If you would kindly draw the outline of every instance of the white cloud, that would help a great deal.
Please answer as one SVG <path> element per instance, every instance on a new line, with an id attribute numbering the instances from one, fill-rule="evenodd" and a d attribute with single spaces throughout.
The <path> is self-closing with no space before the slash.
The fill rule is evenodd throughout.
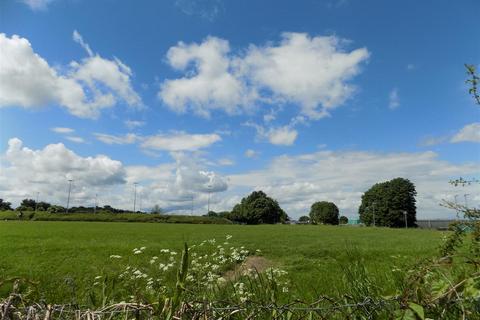
<path id="1" fill-rule="evenodd" d="M 99 197 L 99 205 L 108 205 L 128 209 L 132 209 L 133 197 L 133 182 L 139 183 L 137 191 L 137 207 L 150 208 L 157 203 L 163 208 L 179 212 L 190 211 L 192 196 L 195 202 L 196 213 L 205 213 L 207 203 L 208 193 L 212 194 L 211 204 L 219 203 L 220 199 L 213 197 L 215 193 L 224 192 L 228 187 L 226 179 L 214 172 L 200 165 L 203 161 L 188 154 L 177 153 L 173 154 L 175 162 L 149 166 L 125 166 L 120 162 L 103 155 L 92 157 L 81 157 L 60 143 L 47 145 L 43 149 L 35 150 L 24 147 L 21 140 L 14 138 L 9 140 L 7 151 L 0 156 L 0 198 L 7 199 L 17 205 L 23 198 L 32 197 L 39 191 L 41 201 L 47 201 L 56 204 L 66 205 L 68 178 L 73 180 L 70 206 L 92 205 L 96 193 Z"/>
<path id="2" fill-rule="evenodd" d="M 125 120 L 124 123 L 127 128 L 131 130 L 141 127 L 145 125 L 145 123 L 144 121 L 130 120 Z"/>
<path id="3" fill-rule="evenodd" d="M 291 146 L 295 141 L 299 133 L 289 125 L 284 126 L 280 127 L 272 127 L 266 128 L 263 126 L 256 124 L 252 122 L 246 122 L 244 125 L 252 127 L 256 129 L 257 133 L 257 138 L 261 140 L 268 140 L 272 144 L 276 145 L 280 145 Z"/>
<path id="4" fill-rule="evenodd" d="M 75 130 L 71 128 L 65 127 L 54 127 L 50 129 L 52 130 L 51 131 L 62 134 L 69 134 L 74 132 Z"/>
<path id="5" fill-rule="evenodd" d="M 78 143 L 85 143 L 85 141 L 82 137 L 76 136 L 66 136 L 65 139 L 66 139 L 73 142 Z"/>
<path id="6" fill-rule="evenodd" d="M 252 149 L 247 149 L 245 152 L 245 156 L 248 158 L 254 158 L 258 156 L 259 154 L 260 153 Z"/>
<path id="7" fill-rule="evenodd" d="M 417 68 L 416 67 L 414 64 L 410 63 L 411 64 L 408 64 L 406 68 L 407 68 L 408 71 L 411 71 Z"/>
<path id="8" fill-rule="evenodd" d="M 358 210 L 362 194 L 375 183 L 388 180 L 397 177 L 404 177 L 410 179 L 416 186 L 418 194 L 417 198 L 418 218 L 436 218 L 453 217 L 455 213 L 439 206 L 443 199 L 452 199 L 455 194 L 466 192 L 472 194 L 472 199 L 480 200 L 480 192 L 473 186 L 461 190 L 450 185 L 448 181 L 453 178 L 470 176 L 478 173 L 478 164 L 454 164 L 440 160 L 434 152 L 412 153 L 392 153 L 388 154 L 367 152 L 343 152 L 321 151 L 315 153 L 292 156 L 285 155 L 274 158 L 267 168 L 246 173 L 229 176 L 229 189 L 233 192 L 240 190 L 246 190 L 261 189 L 271 196 L 277 199 L 289 215 L 296 217 L 308 213 L 310 205 L 315 201 L 326 200 L 335 202 L 339 206 L 341 213 L 350 216 L 355 216 Z"/>
<path id="9" fill-rule="evenodd" d="M 91 188 L 93 193 L 95 188 L 108 188 L 123 184 L 126 178 L 126 174 L 122 163 L 111 159 L 104 155 L 98 155 L 94 157 L 82 157 L 65 147 L 62 143 L 50 144 L 39 150 L 33 150 L 23 146 L 22 140 L 14 137 L 8 141 L 8 148 L 2 157 L 0 176 L 2 197 L 12 199 L 12 202 L 17 202 L 25 197 L 32 197 L 36 192 L 40 192 L 42 199 L 49 199 L 57 203 L 65 201 L 68 179 L 74 179 L 76 197 L 83 197 Z"/>
<path id="10" fill-rule="evenodd" d="M 53 0 L 20 0 L 27 5 L 33 10 L 42 10 L 46 9 L 49 3 L 53 2 Z"/>
<path id="11" fill-rule="evenodd" d="M 124 102 L 131 106 L 141 106 L 140 98 L 131 87 L 130 78 L 132 74 L 131 70 L 118 59 L 108 60 L 96 55 L 84 59 L 79 63 L 74 61 L 70 63 L 67 74 L 62 75 L 50 66 L 47 61 L 34 52 L 29 41 L 16 35 L 10 38 L 1 32 L 0 37 L 0 84 L 0 107 L 17 106 L 27 108 L 41 107 L 46 105 L 57 104 L 66 108 L 71 114 L 85 118 L 97 118 L 102 109 L 112 107 L 119 102 Z M 79 42 L 81 37 L 76 31 L 73 37 Z M 82 41 L 82 46 L 88 46 Z"/>
<path id="12" fill-rule="evenodd" d="M 314 119 L 320 118 L 328 115 L 328 111 L 342 105 L 353 93 L 355 88 L 347 82 L 360 72 L 360 64 L 369 58 L 369 51 L 365 48 L 357 49 L 346 53 L 342 48 L 344 41 L 334 36 L 324 37 L 320 36 L 311 37 L 304 33 L 283 33 L 281 42 L 277 45 L 268 44 L 262 47 L 250 46 L 247 54 L 241 62 L 242 71 L 258 88 L 269 90 L 273 96 L 274 100 L 283 100 L 294 103 L 300 104 L 302 113 Z"/>
<path id="13" fill-rule="evenodd" d="M 107 144 L 117 144 L 121 145 L 126 144 L 132 144 L 136 142 L 141 139 L 141 137 L 131 133 L 120 136 L 106 134 L 98 133 L 94 133 L 94 136 L 100 141 Z"/>
<path id="14" fill-rule="evenodd" d="M 369 58 L 369 53 L 366 47 L 347 52 L 343 49 L 345 41 L 336 37 L 311 37 L 303 33 L 284 33 L 278 46 L 270 43 L 262 47 L 250 45 L 247 50 L 240 50 L 238 55 L 231 54 L 228 41 L 210 36 L 200 44 L 187 44 L 180 42 L 177 46 L 170 48 L 167 54 L 168 63 L 174 68 L 185 73 L 183 78 L 164 81 L 158 94 L 159 98 L 170 108 L 178 112 L 185 112 L 192 110 L 199 115 L 208 117 L 212 110 L 222 110 L 229 114 L 233 114 L 252 109 L 260 103 L 275 104 L 288 102 L 300 105 L 301 113 L 313 119 L 318 119 L 329 114 L 329 110 L 336 108 L 345 102 L 355 92 L 355 87 L 348 82 L 360 72 L 360 65 Z"/>
<path id="15" fill-rule="evenodd" d="M 141 145 L 143 148 L 159 150 L 174 151 L 193 151 L 208 147 L 216 142 L 220 141 L 221 137 L 217 134 L 189 134 L 184 132 L 178 131 L 180 132 L 174 132 L 167 134 L 160 134 L 152 136 L 145 137 Z"/>
<path id="16" fill-rule="evenodd" d="M 393 110 L 394 109 L 398 108 L 400 105 L 400 100 L 398 90 L 399 89 L 395 88 L 391 90 L 389 94 L 389 108 Z"/>
<path id="17" fill-rule="evenodd" d="M 450 141 L 453 143 L 466 142 L 473 142 L 480 143 L 480 122 L 476 122 L 478 123 L 472 123 L 465 126 L 457 133 L 452 137 Z"/>
<path id="18" fill-rule="evenodd" d="M 297 137 L 298 133 L 296 130 L 292 129 L 287 126 L 286 126 L 278 128 L 274 129 L 273 129 L 267 133 L 268 135 L 269 142 L 275 145 L 279 145 L 292 146 L 295 141 Z"/>
<path id="19" fill-rule="evenodd" d="M 187 72 L 185 77 L 178 79 L 164 81 L 158 95 L 169 108 L 177 112 L 182 113 L 192 110 L 199 116 L 209 117 L 211 110 L 220 109 L 230 114 L 237 113 L 241 107 L 247 103 L 248 95 L 243 83 L 235 77 L 231 70 L 231 62 L 228 56 L 230 50 L 228 41 L 213 37 L 208 37 L 202 44 L 186 44 L 182 42 L 168 50 L 167 57 L 168 62 L 174 69 Z M 193 66 L 193 70 L 189 67 Z"/>

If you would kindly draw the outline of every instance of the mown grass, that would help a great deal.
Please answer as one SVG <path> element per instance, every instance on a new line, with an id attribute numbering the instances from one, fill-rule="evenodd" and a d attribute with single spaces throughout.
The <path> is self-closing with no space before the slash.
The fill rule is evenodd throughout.
<path id="1" fill-rule="evenodd" d="M 289 272 L 294 291 L 307 298 L 323 294 L 336 295 L 343 290 L 342 266 L 352 260 L 352 254 L 361 259 L 378 286 L 387 292 L 395 287 L 390 272 L 397 263 L 410 263 L 434 255 L 444 233 L 435 231 L 374 228 L 283 225 L 242 226 L 238 225 L 147 224 L 140 223 L 12 221 L 0 221 L 0 279 L 15 276 L 25 277 L 39 282 L 40 290 L 48 301 L 60 303 L 69 303 L 75 293 L 80 298 L 94 277 L 114 263 L 108 256 L 115 254 L 129 256 L 133 248 L 143 246 L 153 253 L 163 248 L 181 250 L 183 243 L 196 243 L 213 238 L 222 239 L 228 234 L 232 235 L 231 243 L 252 250 L 260 249 L 265 257 Z"/>

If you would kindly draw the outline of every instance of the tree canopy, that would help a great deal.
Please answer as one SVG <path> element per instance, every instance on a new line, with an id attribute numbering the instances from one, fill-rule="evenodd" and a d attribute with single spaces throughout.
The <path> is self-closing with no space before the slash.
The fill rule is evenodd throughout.
<path id="1" fill-rule="evenodd" d="M 348 220 L 349 221 L 347 217 L 345 216 L 340 216 L 339 220 L 339 224 L 348 224 Z"/>
<path id="2" fill-rule="evenodd" d="M 277 201 L 269 197 L 262 191 L 254 191 L 248 196 L 243 198 L 233 209 L 228 218 L 233 221 L 248 224 L 258 224 L 267 223 L 265 224 L 283 223 L 288 220 L 287 214 L 282 210 Z"/>
<path id="3" fill-rule="evenodd" d="M 299 218 L 299 222 L 309 223 L 310 221 L 310 217 L 308 216 L 302 216 Z"/>
<path id="4" fill-rule="evenodd" d="M 396 178 L 389 181 L 378 183 L 374 185 L 362 195 L 362 201 L 359 210 L 360 220 L 367 225 L 372 225 L 390 227 L 405 227 L 405 218 L 404 213 L 407 212 L 407 220 L 408 226 L 413 227 L 416 223 L 416 192 L 414 184 L 407 179 L 401 178 Z"/>
<path id="5" fill-rule="evenodd" d="M 0 199 L 0 211 L 12 210 L 11 203 L 3 200 L 4 199 Z"/>
<path id="6" fill-rule="evenodd" d="M 310 219 L 313 224 L 324 224 L 339 225 L 339 209 L 333 202 L 321 201 L 320 202 L 316 202 L 311 206 L 310 215 Z"/>

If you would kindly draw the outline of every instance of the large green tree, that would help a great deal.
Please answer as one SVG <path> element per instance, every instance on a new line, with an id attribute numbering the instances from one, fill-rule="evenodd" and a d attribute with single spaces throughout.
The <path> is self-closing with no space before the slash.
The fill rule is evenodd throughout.
<path id="1" fill-rule="evenodd" d="M 320 202 L 316 202 L 311 206 L 310 215 L 310 219 L 313 224 L 324 224 L 339 225 L 339 209 L 333 202 L 321 201 Z"/>
<path id="2" fill-rule="evenodd" d="M 11 203 L 3 200 L 4 199 L 0 199 L 0 211 L 12 210 Z"/>
<path id="3" fill-rule="evenodd" d="M 233 221 L 248 224 L 259 224 L 266 223 L 264 224 L 285 223 L 288 219 L 287 214 L 282 210 L 277 201 L 269 197 L 262 191 L 254 191 L 248 196 L 243 198 L 233 209 L 228 218 Z"/>
<path id="4" fill-rule="evenodd" d="M 408 226 L 412 227 L 416 226 L 416 192 L 414 184 L 407 179 L 401 178 L 396 178 L 389 181 L 378 183 L 374 185 L 362 195 L 362 201 L 359 210 L 360 220 L 367 225 L 383 226 L 388 227 L 405 227 L 405 211 L 406 213 Z"/>

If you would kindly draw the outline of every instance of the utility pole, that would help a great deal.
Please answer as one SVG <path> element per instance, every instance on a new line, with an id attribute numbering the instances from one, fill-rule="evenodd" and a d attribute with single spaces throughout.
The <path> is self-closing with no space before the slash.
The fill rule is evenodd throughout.
<path id="1" fill-rule="evenodd" d="M 405 223 L 405 228 L 408 229 L 407 215 L 407 211 L 405 210 L 403 211 L 404 215 Z"/>
<path id="2" fill-rule="evenodd" d="M 96 214 L 97 204 L 97 196 L 99 195 L 95 194 L 94 209 L 94 214 Z"/>
<path id="3" fill-rule="evenodd" d="M 137 212 L 136 211 L 136 191 L 138 183 L 136 182 L 134 182 L 134 196 L 133 209 L 133 213 Z"/>
<path id="4" fill-rule="evenodd" d="M 36 196 L 35 207 L 35 215 L 37 212 L 38 204 L 39 196 L 39 192 L 36 192 Z"/>
<path id="5" fill-rule="evenodd" d="M 71 188 L 73 180 L 71 179 L 68 180 L 69 184 L 68 193 L 67 202 L 66 213 L 68 214 L 69 207 L 70 201 Z"/>
<path id="6" fill-rule="evenodd" d="M 454 196 L 455 208 L 457 218 L 459 218 L 459 212 L 457 198 L 458 198 L 458 194 L 457 194 Z"/>

